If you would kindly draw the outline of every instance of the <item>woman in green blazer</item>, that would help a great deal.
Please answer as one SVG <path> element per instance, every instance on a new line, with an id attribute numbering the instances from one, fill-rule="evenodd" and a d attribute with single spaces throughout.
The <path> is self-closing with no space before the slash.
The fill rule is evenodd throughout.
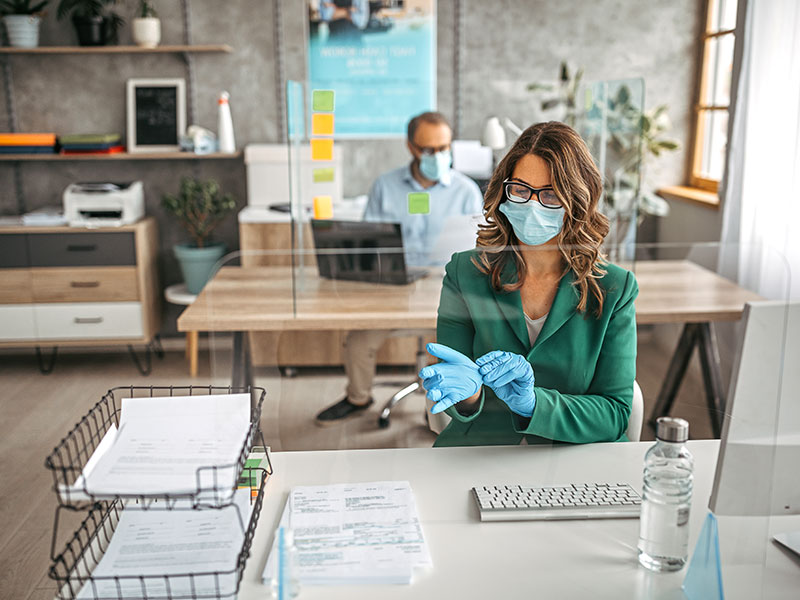
<path id="1" fill-rule="evenodd" d="M 636 355 L 635 299 L 639 290 L 633 274 L 604 260 L 599 250 L 609 228 L 607 218 L 596 210 L 602 189 L 601 178 L 581 137 L 562 122 L 536 124 L 523 132 L 493 174 L 485 196 L 486 225 L 480 230 L 476 249 L 455 254 L 447 266 L 438 310 L 437 343 L 429 345 L 429 352 L 442 361 L 419 372 L 435 413 L 445 411 L 453 418 L 434 445 L 443 446 L 562 442 L 581 443 L 624 440 L 631 409 Z"/>

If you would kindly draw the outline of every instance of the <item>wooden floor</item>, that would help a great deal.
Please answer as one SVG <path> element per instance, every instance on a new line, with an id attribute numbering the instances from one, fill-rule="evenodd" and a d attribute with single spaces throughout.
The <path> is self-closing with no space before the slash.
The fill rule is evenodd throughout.
<path id="1" fill-rule="evenodd" d="M 126 353 L 61 353 L 52 375 L 40 375 L 33 354 L 0 354 L 0 483 L 0 600 L 37 600 L 54 597 L 55 589 L 47 575 L 55 503 L 50 476 L 43 466 L 44 458 L 73 425 L 109 388 L 119 385 L 177 385 L 218 383 L 226 386 L 228 374 L 225 351 L 214 352 L 213 366 L 209 361 L 209 352 L 202 352 L 199 376 L 193 380 L 188 376 L 182 352 L 172 351 L 155 363 L 152 376 L 141 377 Z M 342 396 L 345 379 L 341 370 L 301 370 L 295 378 L 284 378 L 266 368 L 257 374 L 257 383 L 268 389 L 268 399 L 263 411 L 262 427 L 267 443 L 275 450 L 302 450 L 431 446 L 435 436 L 425 428 L 422 395 L 414 396 L 399 406 L 388 429 L 379 429 L 376 422 L 382 403 L 413 377 L 411 368 L 380 372 L 375 390 L 376 403 L 365 416 L 332 428 L 315 427 L 313 417 L 320 410 Z M 645 395 L 645 416 L 649 414 L 679 331 L 673 325 L 641 330 L 637 378 Z M 696 356 L 672 414 L 689 419 L 692 439 L 710 437 L 710 431 Z M 62 521 L 57 545 L 59 550 L 78 522 L 77 515 Z M 646 426 L 642 439 L 653 439 L 653 434 Z"/>

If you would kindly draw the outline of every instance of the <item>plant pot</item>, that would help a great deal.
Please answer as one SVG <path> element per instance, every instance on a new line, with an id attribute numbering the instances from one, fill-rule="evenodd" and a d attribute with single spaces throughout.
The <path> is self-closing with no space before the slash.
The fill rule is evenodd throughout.
<path id="1" fill-rule="evenodd" d="M 132 37 L 135 44 L 142 47 L 153 48 L 159 45 L 161 37 L 161 32 L 160 19 L 152 17 L 146 18 L 137 18 L 133 20 L 132 27 Z"/>
<path id="2" fill-rule="evenodd" d="M 72 19 L 77 35 L 80 46 L 103 46 L 111 42 L 114 35 L 111 18 L 98 16 L 93 17 L 74 15 Z"/>
<path id="3" fill-rule="evenodd" d="M 226 252 L 226 247 L 224 243 L 216 243 L 205 247 L 199 248 L 191 244 L 176 244 L 173 249 L 180 266 L 189 293 L 198 294 L 213 274 L 214 267 L 217 262 Z"/>
<path id="4" fill-rule="evenodd" d="M 39 39 L 39 33 L 40 17 L 35 15 L 8 15 L 3 18 L 8 35 L 9 42 L 12 47 L 23 48 L 33 48 L 38 47 Z"/>

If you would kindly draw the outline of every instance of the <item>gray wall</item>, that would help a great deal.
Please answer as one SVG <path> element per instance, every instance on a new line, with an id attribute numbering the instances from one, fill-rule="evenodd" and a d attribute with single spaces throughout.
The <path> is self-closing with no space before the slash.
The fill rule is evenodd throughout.
<path id="1" fill-rule="evenodd" d="M 478 138 L 486 116 L 507 115 L 523 126 L 541 118 L 529 96 L 517 92 L 528 82 L 555 79 L 562 59 L 585 67 L 587 80 L 645 77 L 647 107 L 668 103 L 673 124 L 672 135 L 687 149 L 691 132 L 691 114 L 698 57 L 697 37 L 702 23 L 703 3 L 698 0 L 593 0 L 506 0 L 500 1 L 462 0 L 463 21 L 462 122 L 461 138 Z M 236 50 L 231 54 L 196 55 L 197 123 L 216 129 L 216 96 L 221 88 L 230 91 L 237 144 L 279 141 L 276 69 L 273 40 L 275 0 L 190 0 L 194 43 L 229 43 Z M 67 132 L 124 131 L 126 78 L 186 76 L 183 60 L 177 55 L 91 56 L 13 56 L 11 60 L 20 130 Z M 145 184 L 148 213 L 157 216 L 161 234 L 162 282 L 167 285 L 180 279 L 170 248 L 184 237 L 178 226 L 163 213 L 159 203 L 162 193 L 176 190 L 181 174 L 216 178 L 244 204 L 246 200 L 245 171 L 242 161 L 149 161 L 92 163 L 80 161 L 60 163 L 24 163 L 22 169 L 28 210 L 58 202 L 65 185 L 76 180 L 142 179 Z M 396 140 L 345 142 L 345 194 L 365 193 L 375 176 L 408 160 L 405 146 Z M 453 79 L 455 4 L 452 0 L 438 0 L 438 101 L 440 110 L 451 116 L 454 110 Z M 304 38 L 305 4 L 299 0 L 281 0 L 286 77 L 305 78 Z M 686 175 L 687 153 L 678 151 L 648 166 L 648 177 L 654 186 L 682 183 Z M 176 0 L 156 0 L 162 23 L 162 44 L 183 43 L 181 7 Z M 75 44 L 71 24 L 55 20 L 55 1 L 42 25 L 42 45 Z M 12 167 L 0 162 L 0 214 L 16 214 Z M 677 207 L 665 232 L 684 233 L 675 217 L 683 214 L 697 223 L 693 207 Z M 238 247 L 235 218 L 229 219 L 218 234 L 233 249 Z M 175 310 L 165 311 L 164 331 L 174 331 Z M 0 98 L 0 129 L 6 130 L 7 108 L 4 97 Z M 134 3 L 128 0 L 120 11 L 132 17 Z M 648 237 L 656 235 L 654 222 L 641 232 Z M 129 27 L 124 28 L 120 43 L 130 43 Z M 707 230 L 701 221 L 699 237 Z"/>

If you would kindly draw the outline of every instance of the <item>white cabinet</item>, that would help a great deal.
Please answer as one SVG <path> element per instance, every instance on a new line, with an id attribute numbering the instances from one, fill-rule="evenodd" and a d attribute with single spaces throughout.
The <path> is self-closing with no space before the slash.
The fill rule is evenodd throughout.
<path id="1" fill-rule="evenodd" d="M 37 335 L 34 314 L 34 309 L 32 305 L 20 304 L 22 305 L 6 305 L 0 306 L 0 341 L 27 341 L 36 339 Z"/>
<path id="2" fill-rule="evenodd" d="M 134 224 L 116 228 L 86 229 L 63 227 L 0 227 L 0 346 L 42 346 L 68 344 L 90 345 L 96 339 L 104 344 L 149 344 L 160 327 L 160 290 L 157 273 L 157 233 L 155 219 L 148 217 Z"/>

